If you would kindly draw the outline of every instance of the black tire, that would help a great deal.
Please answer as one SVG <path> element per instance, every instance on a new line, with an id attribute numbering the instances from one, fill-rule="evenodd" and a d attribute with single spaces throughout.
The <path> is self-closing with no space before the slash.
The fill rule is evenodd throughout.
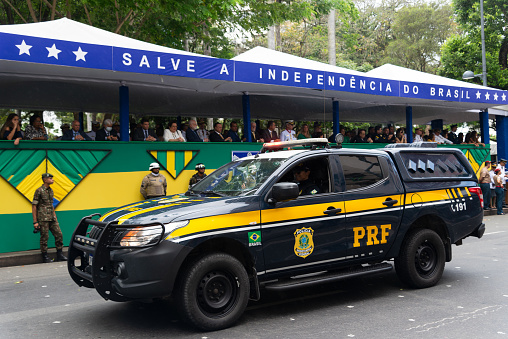
<path id="1" fill-rule="evenodd" d="M 395 269 L 400 280 L 410 286 L 416 288 L 425 288 L 433 286 L 437 284 L 441 278 L 444 270 L 446 257 L 445 256 L 445 248 L 442 240 L 436 232 L 428 229 L 417 229 L 408 234 L 404 241 L 399 255 L 395 260 Z"/>
<path id="2" fill-rule="evenodd" d="M 236 322 L 244 312 L 248 302 L 250 289 L 248 276 L 244 267 L 237 259 L 230 255 L 223 253 L 214 253 L 203 256 L 186 268 L 180 278 L 177 291 L 175 296 L 180 313 L 184 320 L 202 330 L 209 331 L 227 328 Z"/>

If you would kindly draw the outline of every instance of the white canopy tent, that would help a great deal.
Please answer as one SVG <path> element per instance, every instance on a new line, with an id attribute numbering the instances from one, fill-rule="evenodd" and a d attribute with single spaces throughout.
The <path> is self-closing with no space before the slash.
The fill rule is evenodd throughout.
<path id="1" fill-rule="evenodd" d="M 477 119 L 477 111 L 495 105 L 488 101 L 439 98 L 435 99 L 425 95 L 407 96 L 402 93 L 403 83 L 398 79 L 378 77 L 297 57 L 258 47 L 231 60 L 217 59 L 147 43 L 128 38 L 67 19 L 60 19 L 55 21 L 29 24 L 0 26 L 0 107 L 10 108 L 118 113 L 119 109 L 119 86 L 129 87 L 129 111 L 134 114 L 224 117 L 242 117 L 242 97 L 248 92 L 252 117 L 259 118 L 310 120 L 330 120 L 332 116 L 332 100 L 340 101 L 340 121 L 363 121 L 383 123 L 404 123 L 406 119 L 406 106 L 413 106 L 413 123 L 424 123 L 435 118 L 443 118 L 447 123 Z M 460 81 L 455 90 L 463 95 L 465 84 Z M 295 77 L 284 83 L 285 74 Z"/>

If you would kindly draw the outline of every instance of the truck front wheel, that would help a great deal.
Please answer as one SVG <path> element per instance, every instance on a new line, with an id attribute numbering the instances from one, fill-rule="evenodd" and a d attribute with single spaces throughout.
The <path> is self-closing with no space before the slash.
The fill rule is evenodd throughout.
<path id="1" fill-rule="evenodd" d="M 186 321 L 203 330 L 208 331 L 226 328 L 235 323 L 243 313 L 247 305 L 249 296 L 249 280 L 244 266 L 233 256 L 223 253 L 214 253 L 203 256 L 188 267 L 182 274 L 175 296 L 182 315 Z"/>
<path id="2" fill-rule="evenodd" d="M 414 288 L 425 288 L 433 286 L 438 283 L 443 273 L 446 258 L 444 245 L 442 240 L 436 232 L 428 229 L 417 229 L 408 234 L 403 244 L 399 255 L 395 260 L 395 266 L 398 277 L 403 282 Z"/>

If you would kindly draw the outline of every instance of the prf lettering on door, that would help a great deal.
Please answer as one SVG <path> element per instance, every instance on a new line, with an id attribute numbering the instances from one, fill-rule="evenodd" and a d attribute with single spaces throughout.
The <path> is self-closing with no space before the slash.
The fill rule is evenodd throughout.
<path id="1" fill-rule="evenodd" d="M 389 235 L 389 230 L 391 230 L 391 224 L 387 224 L 385 225 L 376 226 L 356 227 L 353 228 L 354 236 L 354 240 L 353 247 L 361 247 L 360 240 L 366 240 L 365 246 L 383 244 L 387 242 L 387 238 Z"/>

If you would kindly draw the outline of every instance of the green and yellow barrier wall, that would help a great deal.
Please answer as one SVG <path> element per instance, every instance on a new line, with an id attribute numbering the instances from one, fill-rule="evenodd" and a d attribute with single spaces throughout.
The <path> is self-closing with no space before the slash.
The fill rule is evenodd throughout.
<path id="1" fill-rule="evenodd" d="M 17 147 L 10 141 L 0 141 L 0 235 L 0 253 L 21 251 L 39 248 L 39 236 L 32 233 L 31 203 L 35 190 L 42 185 L 41 174 L 47 172 L 54 175 L 55 182 L 52 186 L 55 194 L 56 213 L 64 236 L 64 244 L 68 245 L 69 238 L 80 219 L 84 216 L 94 213 L 104 213 L 113 208 L 143 199 L 139 191 L 142 178 L 149 173 L 148 167 L 151 162 L 160 162 L 161 172 L 168 181 L 168 195 L 185 192 L 190 178 L 195 172 L 194 168 L 197 163 L 205 163 L 207 174 L 233 159 L 233 152 L 243 152 L 258 151 L 262 145 L 257 143 L 188 143 L 108 142 L 64 142 L 23 141 Z M 468 158 L 478 174 L 482 164 L 489 156 L 489 149 L 465 145 L 457 145 Z M 385 145 L 377 144 L 344 144 L 344 147 L 365 148 L 378 148 Z M 51 235 L 48 246 L 54 246 Z"/>

